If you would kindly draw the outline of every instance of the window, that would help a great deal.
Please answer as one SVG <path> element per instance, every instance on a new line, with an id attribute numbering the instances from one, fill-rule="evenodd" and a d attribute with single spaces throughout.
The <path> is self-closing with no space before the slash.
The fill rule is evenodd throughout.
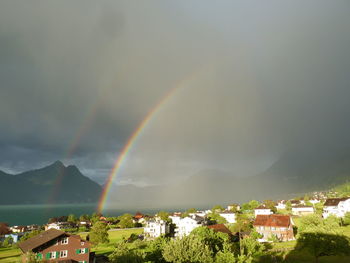
<path id="1" fill-rule="evenodd" d="M 55 252 L 51 252 L 50 255 L 50 259 L 55 259 L 56 257 L 56 253 Z"/>
<path id="2" fill-rule="evenodd" d="M 271 227 L 271 230 L 276 230 L 276 228 L 275 227 Z"/>
<path id="3" fill-rule="evenodd" d="M 85 254 L 85 248 L 81 248 L 80 250 L 81 252 L 79 253 L 84 254 Z"/>
<path id="4" fill-rule="evenodd" d="M 64 237 L 61 241 L 61 244 L 68 244 L 68 237 Z"/>
<path id="5" fill-rule="evenodd" d="M 264 230 L 264 226 L 260 226 L 260 230 Z"/>
<path id="6" fill-rule="evenodd" d="M 81 242 L 82 247 L 85 243 L 83 242 Z"/>
<path id="7" fill-rule="evenodd" d="M 59 257 L 62 258 L 63 258 L 67 257 L 68 251 L 67 250 L 64 250 L 60 251 Z"/>

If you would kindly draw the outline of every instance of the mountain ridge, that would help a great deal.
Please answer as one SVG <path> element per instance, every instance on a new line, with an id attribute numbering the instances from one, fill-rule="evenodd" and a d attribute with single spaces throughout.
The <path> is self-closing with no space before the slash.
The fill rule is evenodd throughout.
<path id="1" fill-rule="evenodd" d="M 91 179 L 83 175 L 77 167 L 73 165 L 65 166 L 61 161 L 57 161 L 44 167 L 23 172 L 16 174 L 10 174 L 0 171 L 0 204 L 45 204 L 86 203 L 92 203 L 97 202 L 102 191 L 102 187 Z"/>

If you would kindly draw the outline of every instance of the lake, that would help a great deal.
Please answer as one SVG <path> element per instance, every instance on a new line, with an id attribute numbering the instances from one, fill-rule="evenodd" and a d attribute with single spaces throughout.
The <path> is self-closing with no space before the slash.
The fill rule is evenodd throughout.
<path id="1" fill-rule="evenodd" d="M 83 214 L 93 214 L 96 210 L 97 204 L 63 204 L 61 205 L 0 205 L 0 222 L 7 222 L 10 226 L 17 225 L 24 225 L 37 224 L 41 225 L 48 222 L 49 218 L 73 214 L 78 217 Z M 131 209 L 130 210 L 124 209 L 107 209 L 103 214 L 107 216 L 117 216 L 121 215 L 125 213 L 129 213 L 133 214 L 139 211 L 146 214 L 154 214 L 160 210 L 158 209 L 148 209 L 144 210 L 140 209 L 135 210 Z"/>

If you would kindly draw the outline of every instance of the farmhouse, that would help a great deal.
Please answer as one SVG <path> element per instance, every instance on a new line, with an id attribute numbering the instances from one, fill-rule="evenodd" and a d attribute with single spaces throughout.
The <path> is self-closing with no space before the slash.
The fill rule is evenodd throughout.
<path id="1" fill-rule="evenodd" d="M 276 236 L 279 240 L 284 241 L 294 240 L 293 228 L 293 224 L 290 216 L 288 215 L 270 214 L 272 215 L 257 215 L 253 225 L 257 232 L 264 236 L 258 241 L 263 242 L 268 241 L 270 237 Z"/>
<path id="2" fill-rule="evenodd" d="M 79 235 L 71 235 L 59 230 L 54 229 L 50 229 L 19 244 L 19 247 L 24 254 L 22 258 L 23 262 L 27 262 L 26 253 L 31 252 L 35 254 L 38 260 L 58 262 L 61 261 L 67 261 L 71 260 L 72 262 L 87 263 L 94 262 L 94 253 L 90 252 L 91 243 L 82 239 L 81 239 Z"/>

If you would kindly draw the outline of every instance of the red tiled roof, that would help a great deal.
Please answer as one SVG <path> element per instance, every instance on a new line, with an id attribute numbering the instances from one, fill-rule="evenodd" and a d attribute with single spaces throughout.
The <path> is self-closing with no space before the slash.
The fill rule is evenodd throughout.
<path id="1" fill-rule="evenodd" d="M 224 233 L 230 235 L 232 235 L 232 232 L 223 224 L 217 224 L 213 225 L 209 225 L 208 228 L 215 230 L 215 231 Z"/>
<path id="2" fill-rule="evenodd" d="M 270 215 L 257 215 L 253 225 L 256 226 L 260 226 L 279 227 L 289 227 L 291 223 L 291 220 L 289 215 L 284 215 L 272 214 Z"/>

